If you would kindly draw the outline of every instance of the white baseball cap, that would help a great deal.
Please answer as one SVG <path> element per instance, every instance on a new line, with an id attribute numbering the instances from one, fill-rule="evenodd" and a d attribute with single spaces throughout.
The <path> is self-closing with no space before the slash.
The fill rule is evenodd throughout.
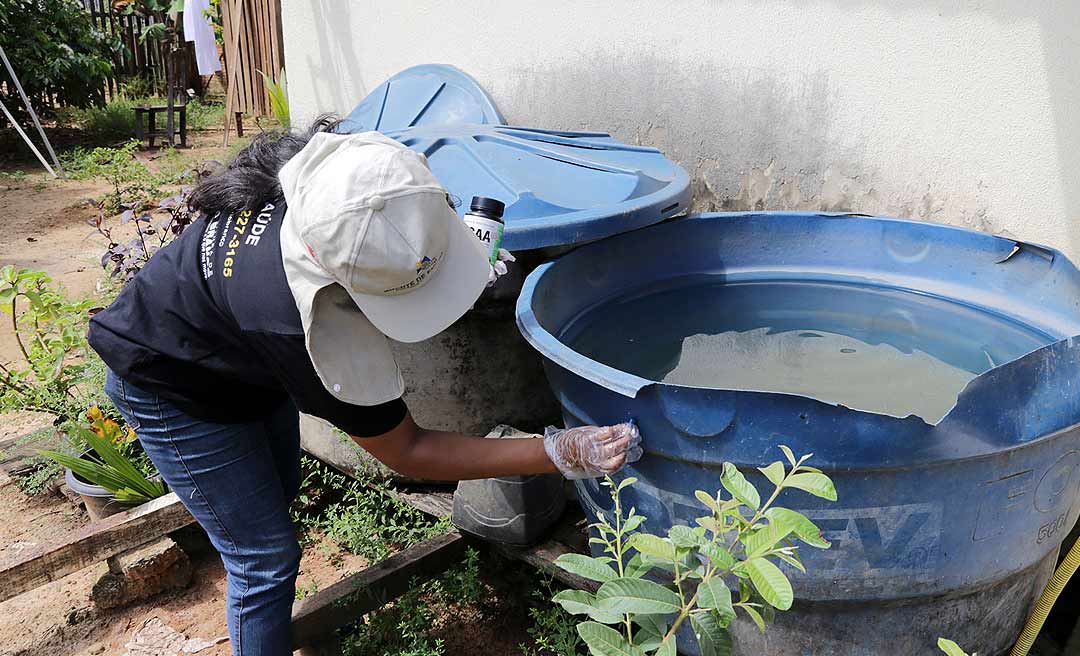
<path id="1" fill-rule="evenodd" d="M 471 308 L 488 283 L 489 261 L 479 241 L 448 204 L 447 194 L 427 166 L 426 157 L 377 132 L 355 134 L 319 133 L 280 170 L 279 178 L 288 208 L 281 230 L 281 251 L 287 279 L 301 316 L 308 352 L 323 384 L 339 400 L 370 406 L 392 400 L 403 394 L 403 383 L 386 338 L 409 343 L 425 340 L 445 330 Z"/>

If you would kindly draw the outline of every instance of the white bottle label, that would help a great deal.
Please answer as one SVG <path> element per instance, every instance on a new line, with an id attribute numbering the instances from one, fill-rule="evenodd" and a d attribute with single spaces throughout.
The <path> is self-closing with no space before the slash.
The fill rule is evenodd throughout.
<path id="1" fill-rule="evenodd" d="M 493 262 L 497 257 L 497 253 L 502 241 L 504 226 L 503 224 L 484 217 L 469 213 L 464 216 L 464 220 L 488 252 L 490 258 Z"/>

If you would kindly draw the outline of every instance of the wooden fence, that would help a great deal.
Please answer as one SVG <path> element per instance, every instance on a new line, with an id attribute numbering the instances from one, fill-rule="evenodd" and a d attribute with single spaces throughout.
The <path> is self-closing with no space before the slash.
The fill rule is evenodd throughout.
<path id="1" fill-rule="evenodd" d="M 233 111 L 258 116 L 271 115 L 270 101 L 260 71 L 277 82 L 284 64 L 281 34 L 280 0 L 221 0 L 225 40 L 226 70 L 231 72 L 233 65 L 237 66 L 235 77 L 232 104 Z M 233 39 L 236 28 L 234 13 L 237 2 L 243 3 L 239 28 L 239 47 L 237 61 L 232 61 L 235 50 Z"/>
<path id="2" fill-rule="evenodd" d="M 118 78 L 137 75 L 154 81 L 156 87 L 163 88 L 165 83 L 165 64 L 160 47 L 153 41 L 140 42 L 140 36 L 145 28 L 153 22 L 152 18 L 136 11 L 126 15 L 114 11 L 111 0 L 81 0 L 83 7 L 90 15 L 96 26 L 104 33 L 118 38 L 124 47 L 113 61 L 113 74 L 107 82 L 106 93 L 112 95 L 119 91 Z M 198 84 L 193 45 L 181 40 L 186 53 L 175 60 L 187 65 L 178 68 L 178 86 L 184 89 Z"/>

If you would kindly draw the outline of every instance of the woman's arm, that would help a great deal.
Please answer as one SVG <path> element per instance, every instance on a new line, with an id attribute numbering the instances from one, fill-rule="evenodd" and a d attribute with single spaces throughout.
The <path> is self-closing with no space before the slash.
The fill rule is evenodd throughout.
<path id="1" fill-rule="evenodd" d="M 548 456 L 541 436 L 531 439 L 488 439 L 451 432 L 426 430 L 416 425 L 411 416 L 407 416 L 396 428 L 380 436 L 352 439 L 378 460 L 400 474 L 414 478 L 448 481 L 515 475 L 554 473 L 561 471 Z M 564 444 L 570 448 L 559 449 L 564 468 L 568 466 L 578 467 L 599 464 L 605 470 L 616 471 L 627 459 L 627 450 L 636 447 L 636 433 L 611 427 L 586 432 L 581 429 Z M 586 454 L 594 444 L 612 454 L 601 463 L 586 462 Z"/>

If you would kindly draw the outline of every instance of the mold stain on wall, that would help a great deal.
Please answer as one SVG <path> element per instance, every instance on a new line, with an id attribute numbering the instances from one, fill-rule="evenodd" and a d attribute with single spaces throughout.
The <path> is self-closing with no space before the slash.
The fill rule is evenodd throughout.
<path id="1" fill-rule="evenodd" d="M 670 60 L 657 55 L 628 61 L 615 58 L 559 66 L 548 63 L 516 71 L 494 90 L 511 125 L 516 122 L 569 129 L 604 130 L 627 142 L 657 147 L 690 172 L 694 195 L 692 211 L 800 210 L 880 214 L 946 223 L 1012 237 L 994 218 L 982 181 L 944 160 L 921 163 L 918 153 L 872 151 L 865 143 L 883 129 L 877 116 L 860 117 L 861 125 L 851 125 L 850 112 L 842 129 L 838 129 L 838 87 L 825 71 L 785 79 L 770 71 Z M 900 167 L 889 159 L 903 159 Z"/>

